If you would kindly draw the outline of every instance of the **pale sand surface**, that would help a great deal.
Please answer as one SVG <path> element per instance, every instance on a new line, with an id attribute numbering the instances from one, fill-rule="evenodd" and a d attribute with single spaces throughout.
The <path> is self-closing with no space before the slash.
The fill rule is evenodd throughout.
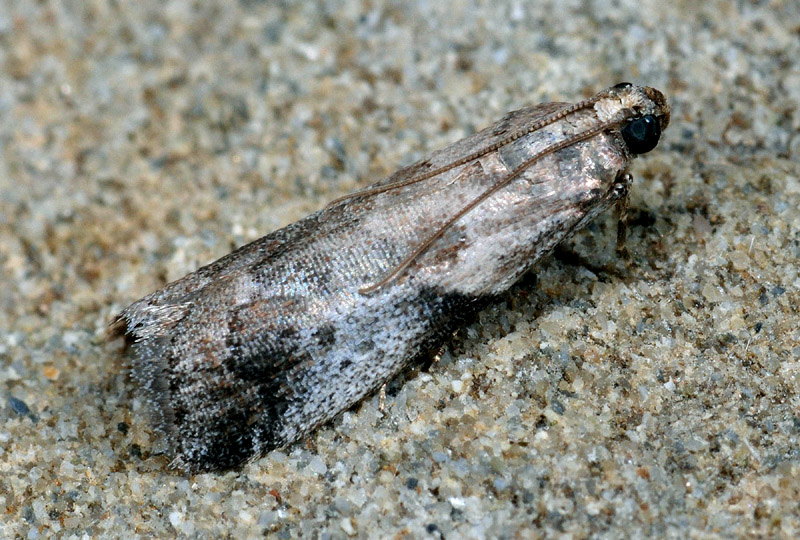
<path id="1" fill-rule="evenodd" d="M 800 164 L 800 2 L 658 1 L 576 2 L 353 2 L 197 2 L 199 9 L 183 2 L 0 2 L 0 538 L 141 536 L 322 538 L 641 537 L 791 537 L 800 534 L 800 313 Z M 389 385 L 384 413 L 374 396 L 305 440 L 228 474 L 185 477 L 171 470 L 148 421 L 148 408 L 126 376 L 119 343 L 104 340 L 105 325 L 123 306 L 165 283 L 499 118 L 507 111 L 544 100 L 574 101 L 623 80 L 661 88 L 673 107 L 672 123 L 658 149 L 634 163 L 628 265 L 616 256 L 614 216 L 596 222 L 478 319 L 449 342 L 440 362 Z"/>

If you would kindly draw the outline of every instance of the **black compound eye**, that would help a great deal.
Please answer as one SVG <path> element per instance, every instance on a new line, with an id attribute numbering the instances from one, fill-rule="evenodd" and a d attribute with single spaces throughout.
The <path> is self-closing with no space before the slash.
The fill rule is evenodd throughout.
<path id="1" fill-rule="evenodd" d="M 659 121 L 652 115 L 646 115 L 642 117 L 634 119 L 627 124 L 621 131 L 622 136 L 630 152 L 634 154 L 644 154 L 654 149 L 659 141 L 661 133 L 661 129 Z"/>

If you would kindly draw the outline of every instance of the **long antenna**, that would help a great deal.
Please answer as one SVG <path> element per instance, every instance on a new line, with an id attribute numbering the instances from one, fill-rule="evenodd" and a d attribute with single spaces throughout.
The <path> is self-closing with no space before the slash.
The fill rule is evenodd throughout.
<path id="1" fill-rule="evenodd" d="M 578 111 L 592 106 L 599 100 L 606 97 L 607 93 L 599 93 L 593 97 L 568 106 L 553 113 L 530 125 L 520 129 L 494 143 L 440 167 L 411 178 L 372 188 L 368 188 L 336 198 L 327 204 L 325 210 L 342 202 L 356 198 L 374 195 L 400 188 L 420 182 L 471 162 L 515 141 L 522 137 L 558 121 Z"/>

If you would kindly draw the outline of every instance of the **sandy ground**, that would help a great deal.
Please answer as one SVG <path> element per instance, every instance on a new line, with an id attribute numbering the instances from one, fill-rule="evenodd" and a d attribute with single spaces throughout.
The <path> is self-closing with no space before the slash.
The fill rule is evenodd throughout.
<path id="1" fill-rule="evenodd" d="M 0 537 L 148 537 L 152 536 L 320 538 L 659 537 L 691 538 L 792 537 L 800 534 L 800 315 L 798 311 L 800 240 L 800 2 L 739 1 L 453 2 L 280 2 L 1 2 L 0 16 Z M 121 343 L 104 339 L 109 319 L 127 303 L 216 258 L 501 117 L 506 111 L 546 100 L 574 101 L 623 80 L 661 88 L 673 107 L 672 123 L 657 150 L 635 162 L 627 265 L 614 253 L 615 221 L 611 214 L 588 228 L 451 340 L 439 362 L 391 383 L 383 412 L 374 396 L 306 439 L 231 473 L 186 477 L 174 471 L 149 423 L 148 406 L 126 375 Z"/>

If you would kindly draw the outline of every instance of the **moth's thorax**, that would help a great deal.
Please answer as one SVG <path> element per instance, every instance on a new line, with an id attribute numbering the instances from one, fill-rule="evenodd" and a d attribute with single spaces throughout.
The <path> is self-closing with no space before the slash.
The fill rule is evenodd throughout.
<path id="1" fill-rule="evenodd" d="M 667 127 L 669 120 L 669 108 L 661 91 L 648 87 L 628 86 L 620 88 L 615 87 L 608 90 L 594 105 L 594 110 L 599 121 L 607 122 L 621 119 L 624 114 L 634 114 L 638 116 L 652 115 L 660 119 L 662 130 Z"/>

